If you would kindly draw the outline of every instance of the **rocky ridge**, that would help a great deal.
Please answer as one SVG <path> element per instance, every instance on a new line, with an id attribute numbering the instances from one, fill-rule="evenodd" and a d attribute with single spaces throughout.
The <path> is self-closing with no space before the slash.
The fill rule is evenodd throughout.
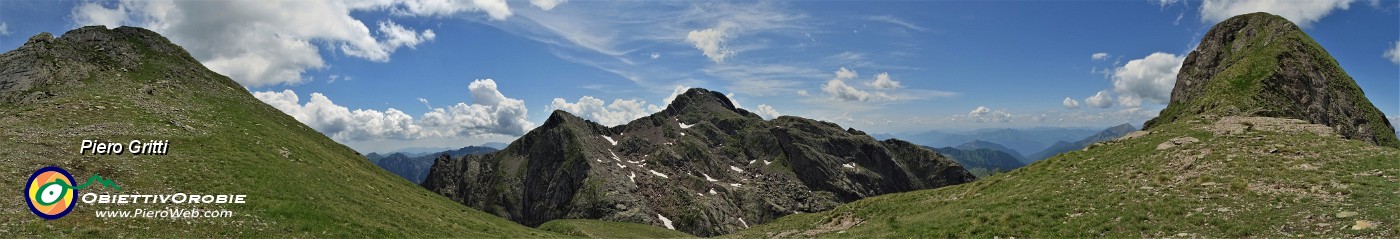
<path id="1" fill-rule="evenodd" d="M 790 214 L 828 210 L 842 203 L 876 195 L 953 185 L 971 181 L 974 177 L 955 162 L 933 152 L 897 139 L 878 141 L 863 132 L 827 122 L 787 116 L 765 121 L 755 114 L 735 107 L 725 95 L 696 87 L 678 96 L 664 111 L 610 128 L 557 110 L 540 126 L 496 153 L 459 158 L 439 157 L 422 186 L 469 206 L 532 226 L 556 219 L 593 219 L 651 224 L 703 236 L 725 234 Z"/>

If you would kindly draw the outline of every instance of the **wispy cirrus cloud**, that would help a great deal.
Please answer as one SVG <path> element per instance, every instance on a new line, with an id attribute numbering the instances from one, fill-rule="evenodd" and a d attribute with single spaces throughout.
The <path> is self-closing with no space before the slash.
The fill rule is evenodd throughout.
<path id="1" fill-rule="evenodd" d="M 436 35 L 432 29 L 414 29 L 398 24 L 391 19 L 363 20 L 350 15 L 354 12 L 387 12 L 404 17 L 435 17 L 484 12 L 491 21 L 502 21 L 514 15 L 505 0 L 451 1 L 407 0 L 364 1 L 315 0 L 295 1 L 224 1 L 122 0 L 111 2 L 96 1 L 80 3 L 71 10 L 70 16 L 74 25 L 140 26 L 160 33 L 186 49 L 210 69 L 225 75 L 246 86 L 266 86 L 301 83 L 310 79 L 304 73 L 329 67 L 322 57 L 322 49 L 374 62 L 388 62 L 392 54 L 400 48 L 412 48 L 435 39 Z M 318 42 L 334 47 L 319 48 Z"/>
<path id="2" fill-rule="evenodd" d="M 1259 12 L 1266 12 L 1283 17 L 1305 28 L 1337 10 L 1348 10 L 1353 0 L 1320 0 L 1298 1 L 1263 0 L 1204 0 L 1200 6 L 1201 20 L 1210 23 L 1219 22 L 1237 15 Z M 1167 1 L 1162 1 L 1163 5 L 1171 4 Z"/>
<path id="3" fill-rule="evenodd" d="M 878 16 L 873 16 L 867 17 L 867 19 L 874 21 L 887 23 L 922 32 L 926 32 L 930 29 L 908 22 L 903 20 L 892 15 L 882 15 Z"/>
<path id="4" fill-rule="evenodd" d="M 694 57 L 719 62 L 750 50 L 767 48 L 767 43 L 746 39 L 755 35 L 774 34 L 807 27 L 796 21 L 804 16 L 779 4 L 767 2 L 730 3 L 692 2 L 576 2 L 547 11 L 539 9 L 519 9 L 512 21 L 480 21 L 511 33 L 552 46 L 554 54 L 562 59 L 592 67 L 616 75 L 648 90 L 662 90 L 672 85 L 697 81 L 696 76 L 674 62 L 693 64 Z M 709 51 L 696 50 L 697 43 Z"/>

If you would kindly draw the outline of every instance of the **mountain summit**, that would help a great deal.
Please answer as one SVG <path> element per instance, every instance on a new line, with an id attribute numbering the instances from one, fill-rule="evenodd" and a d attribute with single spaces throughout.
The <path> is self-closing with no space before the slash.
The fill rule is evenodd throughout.
<path id="1" fill-rule="evenodd" d="M 675 97 L 663 112 L 667 112 L 668 115 L 679 115 L 690 111 L 710 113 L 732 113 L 743 116 L 753 115 L 746 110 L 737 108 L 730 99 L 721 93 L 701 88 L 692 88 Z"/>
<path id="2" fill-rule="evenodd" d="M 1373 106 L 1356 83 L 1321 46 L 1291 22 L 1281 17 L 1266 13 L 1252 13 L 1233 17 L 1218 24 L 1205 35 L 1198 47 L 1185 58 L 1171 95 L 1170 104 L 1157 117 L 1145 123 L 1144 129 L 1150 129 L 1165 123 L 1177 121 L 1196 115 L 1222 116 L 1258 116 L 1301 119 L 1315 124 L 1327 125 L 1345 138 L 1363 140 L 1380 146 L 1400 147 L 1393 127 L 1380 110 Z"/>
<path id="3" fill-rule="evenodd" d="M 0 139 L 0 169 L 5 172 L 0 184 L 15 190 L 32 170 L 51 165 L 69 170 L 74 175 L 100 175 L 120 185 L 120 190 L 94 187 L 83 191 L 100 194 L 246 194 L 245 204 L 80 204 L 66 217 L 51 222 L 31 215 L 21 197 L 7 196 L 0 214 L 0 230 L 10 237 L 101 236 L 126 237 L 156 237 L 177 232 L 183 237 L 545 237 L 557 235 L 523 226 L 457 204 L 376 167 L 358 154 L 258 99 L 231 79 L 211 71 L 177 45 L 156 33 L 142 28 L 91 26 L 68 31 L 57 38 L 47 32 L 36 35 L 16 49 L 0 55 Z M 73 151 L 83 139 L 120 143 L 135 140 L 169 140 L 168 155 L 81 155 Z M 101 218 L 101 210 L 136 212 L 162 209 L 228 210 L 230 217 L 198 218 Z"/>
<path id="4" fill-rule="evenodd" d="M 611 129 L 562 111 L 554 111 L 547 121 L 497 153 L 459 158 L 439 157 L 422 186 L 465 204 L 533 227 L 555 219 L 596 219 L 657 225 L 702 236 L 712 236 L 740 230 L 790 214 L 829 210 L 839 204 L 882 194 L 932 188 L 968 182 L 975 178 L 956 162 L 915 145 L 895 139 L 879 141 L 856 129 L 845 129 L 833 123 L 788 116 L 766 121 L 753 113 L 735 107 L 724 94 L 694 87 L 678 97 L 664 110 Z"/>
<path id="5" fill-rule="evenodd" d="M 1029 238 L 1144 237 L 1214 238 L 1219 237 L 1329 237 L 1395 238 L 1400 235 L 1400 200 L 1400 149 L 1382 146 L 1395 144 L 1388 125 L 1381 124 L 1379 113 L 1329 57 L 1288 20 L 1266 14 L 1245 14 L 1218 24 L 1186 61 L 1170 107 L 1145 130 L 1057 155 L 1021 168 L 960 185 L 863 199 L 828 211 L 793 215 L 737 233 L 733 237 L 800 237 L 957 238 L 1025 237 Z M 1121 132 L 1132 127 L 1126 126 L 1108 130 Z"/>

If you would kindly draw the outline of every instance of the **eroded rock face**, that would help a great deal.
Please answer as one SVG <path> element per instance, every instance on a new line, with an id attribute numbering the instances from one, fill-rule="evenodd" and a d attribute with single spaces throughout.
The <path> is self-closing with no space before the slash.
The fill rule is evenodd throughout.
<path id="1" fill-rule="evenodd" d="M 497 153 L 459 158 L 439 157 L 422 186 L 472 207 L 531 226 L 555 219 L 578 218 L 640 223 L 669 227 L 704 237 L 732 232 L 794 213 L 828 210 L 844 202 L 882 194 L 939 187 L 972 181 L 974 177 L 958 164 L 931 151 L 900 140 L 877 141 L 859 130 L 844 129 L 833 123 L 786 116 L 766 121 L 745 110 L 736 108 L 723 94 L 695 88 L 677 97 L 666 110 L 623 125 L 608 128 L 557 110 L 545 123 Z"/>
<path id="2" fill-rule="evenodd" d="M 1171 103 L 1158 117 L 1146 123 L 1144 129 L 1196 115 L 1208 114 L 1223 116 L 1257 116 L 1301 119 L 1311 123 L 1327 125 L 1345 138 L 1361 140 L 1383 146 L 1400 147 L 1394 128 L 1386 119 L 1384 114 L 1374 107 L 1356 83 L 1325 50 L 1290 21 L 1264 12 L 1233 17 L 1216 25 L 1203 38 L 1199 46 L 1185 58 L 1171 96 Z"/>

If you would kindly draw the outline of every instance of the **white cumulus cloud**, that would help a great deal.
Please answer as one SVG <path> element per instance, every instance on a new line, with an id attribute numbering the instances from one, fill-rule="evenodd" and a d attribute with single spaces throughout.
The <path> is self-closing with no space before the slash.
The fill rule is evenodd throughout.
<path id="1" fill-rule="evenodd" d="M 692 87 L 681 85 L 675 85 L 671 93 L 663 100 L 664 104 L 668 105 L 678 96 L 689 90 Z"/>
<path id="2" fill-rule="evenodd" d="M 8 25 L 4 22 L 0 22 L 0 36 L 10 35 L 11 33 L 9 30 Z"/>
<path id="3" fill-rule="evenodd" d="M 855 71 L 847 69 L 848 68 L 842 67 L 841 68 L 837 70 L 834 74 L 835 74 L 836 79 L 847 80 L 856 78 L 858 75 Z"/>
<path id="4" fill-rule="evenodd" d="M 1219 22 L 1234 16 L 1257 12 L 1265 12 L 1281 16 L 1297 24 L 1301 27 L 1306 27 L 1328 15 L 1335 10 L 1347 10 L 1352 0 L 1308 0 L 1304 1 L 1290 0 L 1205 0 L 1200 4 L 1201 19 L 1210 23 Z"/>
<path id="5" fill-rule="evenodd" d="M 877 89 L 895 89 L 903 87 L 899 81 L 892 80 L 887 73 L 880 73 L 876 75 L 875 80 L 866 84 Z"/>
<path id="6" fill-rule="evenodd" d="M 731 104 L 735 106 L 735 108 L 744 108 L 740 103 L 735 96 L 735 93 L 727 93 L 729 94 L 725 94 L 726 98 L 731 102 Z"/>
<path id="7" fill-rule="evenodd" d="M 877 74 L 876 78 L 865 84 L 876 89 L 869 91 L 859 89 L 846 83 L 847 80 L 853 80 L 858 77 L 858 72 L 842 67 L 834 72 L 835 78 L 822 85 L 821 90 L 829 95 L 834 99 L 842 101 L 861 101 L 861 102 L 873 100 L 896 100 L 896 97 L 884 91 L 896 88 L 902 87 L 899 82 L 890 79 L 887 73 L 883 73 Z M 930 91 L 931 93 L 946 96 L 949 92 Z"/>
<path id="8" fill-rule="evenodd" d="M 508 98 L 500 94 L 493 79 L 473 81 L 468 88 L 472 92 L 473 104 L 461 103 L 444 108 L 433 108 L 417 119 L 401 111 L 392 108 L 382 111 L 370 109 L 351 109 L 336 104 L 322 93 L 312 93 L 304 104 L 293 90 L 252 92 L 256 98 L 276 108 L 318 131 L 340 141 L 363 141 L 389 139 L 402 140 L 412 140 L 430 138 L 467 137 L 482 137 L 494 135 L 519 136 L 534 126 L 526 120 L 527 110 L 522 100 Z M 427 99 L 418 98 L 421 102 L 427 105 Z"/>
<path id="9" fill-rule="evenodd" d="M 984 106 L 979 106 L 966 115 L 967 118 L 979 123 L 994 122 L 1010 122 L 1014 116 L 1003 109 L 1001 110 L 993 110 Z"/>
<path id="10" fill-rule="evenodd" d="M 531 4 L 543 10 L 548 11 L 552 9 L 560 4 L 567 2 L 567 0 L 530 0 Z"/>
<path id="11" fill-rule="evenodd" d="M 1137 107 L 1144 101 L 1162 104 L 1168 103 L 1170 99 L 1170 94 L 1175 84 L 1176 76 L 1182 65 L 1184 57 L 1167 53 L 1157 52 L 1140 59 L 1131 60 L 1123 66 L 1115 69 L 1112 76 L 1114 91 L 1118 96 L 1119 103 L 1125 107 Z"/>
<path id="12" fill-rule="evenodd" d="M 777 111 L 777 110 L 770 106 L 765 104 L 760 104 L 756 112 L 755 113 L 764 118 L 771 119 L 776 118 L 783 115 Z"/>
<path id="13" fill-rule="evenodd" d="M 1098 91 L 1095 95 L 1089 97 L 1084 100 L 1085 105 L 1096 108 L 1107 108 L 1112 107 L 1114 103 L 1111 95 L 1108 90 Z"/>
<path id="14" fill-rule="evenodd" d="M 1073 99 L 1069 97 L 1066 97 L 1063 101 L 1062 103 L 1065 108 L 1070 109 L 1075 109 L 1079 108 L 1079 101 Z"/>
<path id="15" fill-rule="evenodd" d="M 407 28 L 390 21 L 378 21 L 378 30 L 384 38 L 381 44 L 385 49 L 389 49 L 390 53 L 394 49 L 401 47 L 415 48 L 418 44 L 433 40 L 437 35 L 430 29 L 419 32 L 413 29 Z M 386 54 L 383 59 L 387 60 L 388 56 Z"/>
<path id="16" fill-rule="evenodd" d="M 725 28 L 720 27 L 712 28 L 698 30 L 693 30 L 688 33 L 686 37 L 686 41 L 694 45 L 694 47 L 702 51 L 702 53 L 716 63 L 722 63 L 724 59 L 732 55 L 733 51 L 729 50 L 725 45 L 726 37 Z"/>
<path id="17" fill-rule="evenodd" d="M 390 1 L 381 1 L 373 2 L 369 1 L 361 2 L 371 7 L 382 8 L 389 8 L 393 13 L 398 15 L 419 16 L 448 16 L 463 12 L 485 12 L 493 20 L 503 20 L 513 15 L 509 8 L 508 3 L 504 0 L 464 0 L 460 1 L 442 0 L 392 0 Z"/>
<path id="18" fill-rule="evenodd" d="M 870 98 L 870 93 L 857 89 L 848 85 L 840 78 L 836 78 L 829 81 L 821 87 L 822 91 L 830 95 L 836 99 L 846 101 L 868 101 Z"/>
<path id="19" fill-rule="evenodd" d="M 557 98 L 553 99 L 551 106 L 555 109 L 566 111 L 586 119 L 608 126 L 614 126 L 624 124 L 636 119 L 646 116 L 664 109 L 663 107 L 655 105 L 648 105 L 645 101 L 637 100 L 629 100 L 615 99 L 611 104 L 606 104 L 603 100 L 590 96 L 584 96 L 574 103 L 570 103 L 561 98 Z"/>
<path id="20" fill-rule="evenodd" d="M 1108 58 L 1109 56 L 1109 54 L 1100 52 L 1101 53 L 1095 53 L 1091 55 L 1091 59 L 1096 60 L 1103 60 Z"/>
<path id="21" fill-rule="evenodd" d="M 1391 61 L 1393 64 L 1400 64 L 1400 41 L 1396 41 L 1392 47 L 1384 52 L 1382 56 Z"/>
<path id="22" fill-rule="evenodd" d="M 649 104 L 645 101 L 637 99 L 614 99 L 611 104 L 592 96 L 584 96 L 572 103 L 562 98 L 555 98 L 551 103 L 551 108 L 565 111 L 580 117 L 608 126 L 614 126 L 627 123 L 638 118 L 644 117 L 663 110 L 678 96 L 690 89 L 691 87 L 677 84 L 663 101 L 662 105 Z M 739 102 L 733 101 L 731 92 L 731 102 L 737 106 Z"/>

